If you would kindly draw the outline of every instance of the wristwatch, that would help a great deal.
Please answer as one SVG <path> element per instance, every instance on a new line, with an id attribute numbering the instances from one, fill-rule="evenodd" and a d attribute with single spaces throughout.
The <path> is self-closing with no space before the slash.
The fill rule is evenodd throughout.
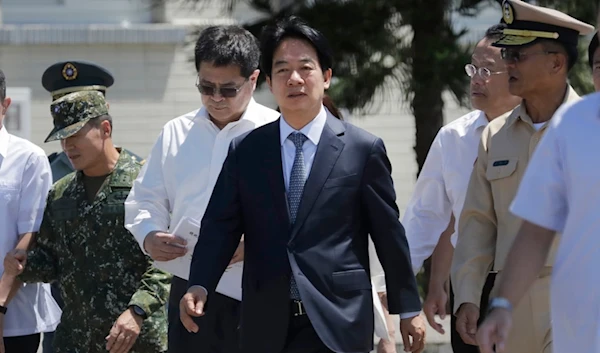
<path id="1" fill-rule="evenodd" d="M 147 315 L 145 311 L 140 306 L 136 305 L 132 305 L 131 304 L 130 309 L 131 307 L 134 313 L 135 314 L 143 319 L 147 319 Z"/>
<path id="2" fill-rule="evenodd" d="M 6 314 L 7 310 L 7 307 L 0 305 L 0 314 Z"/>
<path id="3" fill-rule="evenodd" d="M 510 312 L 512 311 L 512 306 L 509 300 L 505 298 L 501 297 L 495 297 L 490 300 L 488 306 L 487 313 L 489 313 L 493 310 L 499 308 L 504 309 Z"/>

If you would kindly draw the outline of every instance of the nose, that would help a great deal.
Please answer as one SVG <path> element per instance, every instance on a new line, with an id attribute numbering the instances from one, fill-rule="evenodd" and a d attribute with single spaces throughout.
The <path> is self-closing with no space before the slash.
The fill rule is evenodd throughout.
<path id="1" fill-rule="evenodd" d="M 215 102 L 220 102 L 224 100 L 225 99 L 220 92 L 221 91 L 217 91 L 212 95 L 210 96 L 211 100 Z"/>
<path id="2" fill-rule="evenodd" d="M 297 85 L 305 83 L 304 82 L 300 74 L 295 70 L 293 70 L 287 82 L 288 85 L 292 86 Z"/>
<path id="3" fill-rule="evenodd" d="M 485 84 L 486 82 L 486 80 L 478 73 L 476 73 L 476 74 L 472 76 L 470 81 L 472 86 L 480 86 Z"/>

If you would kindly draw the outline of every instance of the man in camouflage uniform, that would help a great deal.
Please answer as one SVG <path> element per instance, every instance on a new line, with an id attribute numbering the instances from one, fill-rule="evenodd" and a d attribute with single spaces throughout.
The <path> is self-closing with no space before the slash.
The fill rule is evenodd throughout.
<path id="1" fill-rule="evenodd" d="M 101 92 L 106 98 L 106 90 L 114 84 L 114 76 L 105 68 L 92 62 L 80 61 L 62 61 L 53 64 L 46 69 L 42 76 L 41 82 L 44 89 L 50 93 L 53 101 L 58 99 L 68 94 L 81 91 L 94 91 Z M 74 170 L 69 160 L 64 152 L 54 152 L 48 156 L 51 165 L 53 177 L 53 182 L 57 181 Z M 138 161 L 143 159 L 130 152 Z M 62 306 L 62 302 L 58 303 Z"/>
<path id="2" fill-rule="evenodd" d="M 57 353 L 75 353 L 125 352 L 152 353 L 165 352 L 167 347 L 167 329 L 165 303 L 167 301 L 171 276 L 154 268 L 150 259 L 142 253 L 135 240 L 124 227 L 124 202 L 142 165 L 128 151 L 116 149 L 111 140 L 112 124 L 104 97 L 100 92 L 82 91 L 69 94 L 53 102 L 51 108 L 55 126 L 46 141 L 61 140 L 62 147 L 77 172 L 71 173 L 57 182 L 50 191 L 41 227 L 29 252 L 15 250 L 5 257 L 5 274 L 16 276 L 23 282 L 47 282 L 58 281 L 64 303 L 62 320 L 55 333 L 54 348 Z"/>

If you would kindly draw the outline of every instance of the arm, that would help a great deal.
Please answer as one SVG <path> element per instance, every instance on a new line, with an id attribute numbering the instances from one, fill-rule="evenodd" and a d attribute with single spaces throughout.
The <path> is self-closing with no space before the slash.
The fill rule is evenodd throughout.
<path id="1" fill-rule="evenodd" d="M 438 288 L 443 290 L 445 284 L 448 280 L 450 276 L 450 271 L 454 250 L 451 241 L 451 237 L 454 232 L 454 228 L 455 220 L 453 215 L 447 228 L 441 235 L 440 239 L 433 253 L 432 258 L 431 271 L 429 285 L 430 291 L 432 287 Z"/>
<path id="2" fill-rule="evenodd" d="M 377 349 L 377 353 L 389 353 L 396 352 L 395 326 L 394 321 L 388 310 L 387 295 L 385 292 L 378 292 L 379 300 L 381 301 L 383 310 L 384 316 L 388 330 L 389 340 L 385 339 L 380 339 Z"/>
<path id="3" fill-rule="evenodd" d="M 228 154 L 215 186 L 201 224 L 200 233 L 193 254 L 189 278 L 189 286 L 203 286 L 208 293 L 214 292 L 223 273 L 229 264 L 237 248 L 243 233 L 241 209 L 239 194 L 237 163 L 234 140 L 230 146 Z"/>
<path id="4" fill-rule="evenodd" d="M 451 269 L 451 278 L 455 296 L 453 312 L 457 312 L 463 303 L 471 303 L 478 308 L 485 281 L 494 261 L 497 232 L 497 224 L 491 185 L 486 177 L 487 163 L 487 146 L 489 135 L 489 125 L 483 132 L 481 141 L 479 146 L 478 157 L 471 175 L 464 206 L 459 221 L 458 239 L 454 253 Z"/>
<path id="5" fill-rule="evenodd" d="M 413 271 L 416 275 L 420 270 L 425 260 L 431 256 L 452 215 L 452 205 L 446 192 L 443 170 L 444 163 L 443 152 L 443 133 L 441 130 L 434 140 L 429 151 L 425 162 L 416 182 L 412 196 L 408 204 L 402 221 L 410 249 Z"/>
<path id="6" fill-rule="evenodd" d="M 364 170 L 362 185 L 362 206 L 369 232 L 375 246 L 376 252 L 385 273 L 385 278 L 389 312 L 393 314 L 420 313 L 421 305 L 414 274 L 409 270 L 412 268 L 409 250 L 403 226 L 399 221 L 399 212 L 395 201 L 396 197 L 391 176 L 391 165 L 385 151 L 384 143 L 381 139 L 377 139 L 372 146 L 369 157 Z"/>
<path id="7" fill-rule="evenodd" d="M 21 278 L 16 277 L 23 269 L 16 269 L 19 265 L 23 266 L 25 261 L 26 252 L 34 247 L 35 243 L 33 233 L 40 229 L 45 213 L 46 199 L 52 184 L 52 178 L 50 165 L 46 156 L 34 154 L 30 156 L 24 169 L 21 181 L 21 188 L 17 224 L 18 232 L 21 234 L 15 250 L 8 254 L 5 259 L 5 270 L 0 281 L 0 304 L 6 306 L 16 294 L 22 285 Z M 33 267 L 37 267 L 40 262 L 48 263 L 41 259 L 39 255 L 35 255 L 30 261 L 33 263 Z M 54 269 L 51 263 L 43 270 L 48 274 Z M 53 277 L 52 274 L 46 277 Z M 18 258 L 15 258 L 16 253 Z"/>
<path id="8" fill-rule="evenodd" d="M 153 147 L 150 154 L 136 179 L 125 203 L 125 228 L 130 231 L 138 242 L 143 252 L 148 254 L 144 246 L 144 242 L 148 234 L 152 232 L 159 231 L 164 232 L 168 231 L 170 222 L 170 206 L 163 173 L 164 145 L 168 143 L 165 129 L 164 128 Z"/>
<path id="9" fill-rule="evenodd" d="M 128 306 L 136 305 L 143 309 L 147 316 L 151 316 L 155 312 L 163 308 L 169 295 L 170 287 L 172 276 L 165 272 L 157 269 L 152 265 L 152 261 L 148 260 L 148 267 L 141 280 L 138 288 L 131 298 Z"/>
<path id="10" fill-rule="evenodd" d="M 552 123 L 533 155 L 510 209 L 512 213 L 524 219 L 523 223 L 507 256 L 506 265 L 497 285 L 497 297 L 506 299 L 512 307 L 516 307 L 538 275 L 540 270 L 545 264 L 556 234 L 563 231 L 569 212 L 565 170 L 560 141 L 562 134 L 557 134 L 554 128 L 556 123 L 560 120 L 560 113 Z M 493 343 L 502 350 L 512 322 L 510 310 L 493 308 L 477 332 L 477 339 L 483 352 L 493 352 Z"/>
<path id="11" fill-rule="evenodd" d="M 450 239 L 454 231 L 454 218 L 453 216 L 447 228 L 441 236 L 432 256 L 432 263 L 427 297 L 423 305 L 423 310 L 428 321 L 432 328 L 444 335 L 444 330 L 441 324 L 435 322 L 435 315 L 438 314 L 443 319 L 445 318 L 447 305 L 449 294 L 446 288 L 450 274 L 450 269 L 454 248 L 451 243 Z"/>

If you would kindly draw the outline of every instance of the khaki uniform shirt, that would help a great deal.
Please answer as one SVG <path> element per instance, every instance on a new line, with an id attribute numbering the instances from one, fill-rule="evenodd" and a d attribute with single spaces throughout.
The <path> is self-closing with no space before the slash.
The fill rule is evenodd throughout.
<path id="1" fill-rule="evenodd" d="M 464 206 L 460 217 L 458 237 L 451 270 L 451 278 L 455 295 L 454 313 L 464 303 L 473 303 L 479 305 L 486 278 L 490 270 L 499 271 L 503 270 L 506 257 L 522 223 L 520 219 L 509 212 L 509 207 L 517 191 L 531 156 L 547 128 L 548 122 L 538 131 L 526 111 L 525 104 L 520 104 L 508 115 L 493 120 L 483 131 L 477 158 L 471 176 Z M 563 102 L 579 100 L 577 93 L 569 86 Z M 556 240 L 547 261 L 547 266 L 552 266 L 557 241 Z"/>
<path id="2" fill-rule="evenodd" d="M 35 244 L 29 252 L 24 272 L 18 277 L 24 282 L 50 282 L 57 281 L 64 304 L 61 322 L 56 330 L 54 341 L 55 353 L 105 353 L 106 338 L 118 317 L 132 305 L 139 305 L 149 317 L 143 322 L 140 334 L 130 353 L 154 353 L 165 352 L 167 347 L 167 322 L 165 305 L 169 294 L 171 276 L 153 267 L 151 259 L 143 254 L 136 241 L 124 227 L 124 202 L 141 167 L 141 163 L 126 150 L 122 150 L 116 166 L 100 188 L 93 201 L 89 203 L 84 185 L 82 172 L 71 173 L 59 180 L 50 191 L 40 230 L 35 237 Z"/>

